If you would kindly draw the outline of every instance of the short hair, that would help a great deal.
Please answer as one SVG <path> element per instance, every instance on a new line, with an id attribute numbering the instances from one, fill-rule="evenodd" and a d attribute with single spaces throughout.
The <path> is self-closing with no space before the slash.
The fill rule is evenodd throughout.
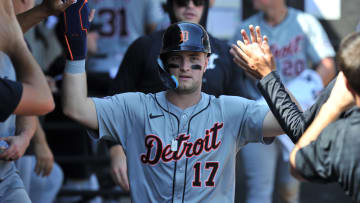
<path id="1" fill-rule="evenodd" d="M 339 50 L 337 53 L 336 59 L 339 70 L 343 72 L 349 83 L 352 89 L 354 89 L 356 93 L 360 95 L 360 32 L 353 32 L 345 37 L 340 44 Z"/>

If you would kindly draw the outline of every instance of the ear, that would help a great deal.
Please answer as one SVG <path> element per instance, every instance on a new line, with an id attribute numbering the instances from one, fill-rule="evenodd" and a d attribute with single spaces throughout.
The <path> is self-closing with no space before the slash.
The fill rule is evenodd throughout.
<path id="1" fill-rule="evenodd" d="M 354 89 L 351 87 L 349 82 L 347 78 L 345 76 L 344 78 L 346 86 L 346 87 L 351 93 L 354 97 L 355 98 L 356 93 Z"/>

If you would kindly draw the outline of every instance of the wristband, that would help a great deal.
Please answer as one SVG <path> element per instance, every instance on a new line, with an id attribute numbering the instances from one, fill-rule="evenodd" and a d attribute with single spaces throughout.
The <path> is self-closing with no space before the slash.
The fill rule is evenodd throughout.
<path id="1" fill-rule="evenodd" d="M 66 73 L 75 74 L 84 73 L 85 71 L 85 60 L 75 60 L 77 61 L 66 60 L 66 62 L 64 72 Z"/>

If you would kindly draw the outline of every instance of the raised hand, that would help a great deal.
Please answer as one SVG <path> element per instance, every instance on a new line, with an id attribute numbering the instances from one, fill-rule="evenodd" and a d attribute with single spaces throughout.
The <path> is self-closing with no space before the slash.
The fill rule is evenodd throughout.
<path id="1" fill-rule="evenodd" d="M 257 79 L 261 79 L 271 72 L 276 69 L 275 61 L 270 49 L 268 42 L 268 38 L 266 36 L 262 37 L 261 35 L 261 31 L 259 26 L 253 27 L 253 25 L 249 25 L 250 35 L 250 40 L 245 30 L 241 30 L 242 38 L 243 36 L 243 41 L 237 41 L 237 45 L 233 45 L 230 51 L 234 58 L 233 61 L 251 75 Z"/>
<path id="2" fill-rule="evenodd" d="M 71 5 L 74 3 L 76 3 L 77 0 L 43 0 L 43 2 L 39 5 L 44 9 L 45 9 L 49 16 L 50 15 L 58 15 L 63 12 Z"/>
<path id="3" fill-rule="evenodd" d="M 326 102 L 327 105 L 331 106 L 333 110 L 334 110 L 339 114 L 351 107 L 355 104 L 355 101 L 353 93 L 347 88 L 347 80 L 345 77 L 344 72 L 340 71 L 337 77 L 335 84 L 327 101 Z"/>

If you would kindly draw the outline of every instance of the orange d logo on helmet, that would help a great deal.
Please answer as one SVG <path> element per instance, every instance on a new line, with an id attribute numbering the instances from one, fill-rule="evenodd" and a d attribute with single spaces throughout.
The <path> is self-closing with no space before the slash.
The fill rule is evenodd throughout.
<path id="1" fill-rule="evenodd" d="M 189 32 L 187 31 L 181 31 L 180 35 L 180 39 L 179 43 L 182 43 L 188 41 L 189 37 Z"/>

